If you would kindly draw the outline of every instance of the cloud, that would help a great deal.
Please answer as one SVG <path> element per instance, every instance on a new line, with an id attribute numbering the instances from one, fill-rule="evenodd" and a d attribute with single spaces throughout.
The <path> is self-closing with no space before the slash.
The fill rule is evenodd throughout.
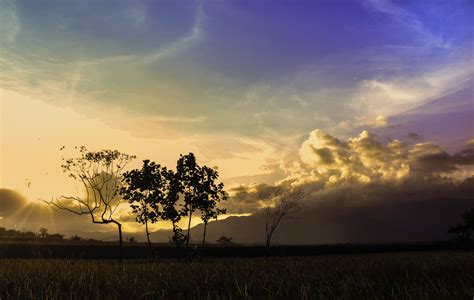
<path id="1" fill-rule="evenodd" d="M 355 183 L 342 186 L 323 188 L 316 183 L 311 183 L 301 187 L 306 195 L 300 211 L 295 219 L 281 224 L 275 234 L 275 243 L 290 244 L 369 243 L 392 242 L 414 242 L 444 240 L 448 239 L 447 231 L 450 225 L 455 224 L 464 210 L 471 208 L 474 201 L 474 176 L 459 183 L 428 180 L 406 180 L 398 182 L 393 181 L 367 184 Z M 232 237 L 236 242 L 249 243 L 262 243 L 265 235 L 265 210 L 255 210 L 252 216 L 244 218 L 231 218 L 210 224 L 207 229 L 209 240 L 214 240 L 223 235 Z M 253 197 L 255 204 L 258 197 L 258 193 L 253 187 L 249 190 L 241 189 L 240 193 L 246 196 L 242 199 L 250 209 Z M 193 236 L 200 235 L 203 227 L 196 227 L 192 232 Z"/>
<path id="2" fill-rule="evenodd" d="M 8 44 L 15 42 L 17 36 L 20 32 L 21 28 L 21 24 L 18 16 L 15 1 L 11 0 L 0 0 L 0 42 Z"/>
<path id="3" fill-rule="evenodd" d="M 472 58 L 467 57 L 434 70 L 427 71 L 414 75 L 406 75 L 402 77 L 394 76 L 388 79 L 375 78 L 371 79 L 365 79 L 359 82 L 354 90 L 349 93 L 348 97 L 350 98 L 349 105 L 356 111 L 361 112 L 365 111 L 370 113 L 369 118 L 373 118 L 376 116 L 388 116 L 403 112 L 428 102 L 432 99 L 438 98 L 470 86 L 474 77 L 474 69 L 471 65 L 464 62 L 466 60 L 472 60 Z"/>
<path id="4" fill-rule="evenodd" d="M 351 138 L 346 141 L 341 141 L 319 129 L 310 132 L 309 138 L 303 142 L 299 152 L 301 163 L 297 162 L 293 165 L 294 169 L 289 171 L 290 175 L 287 179 L 295 184 L 299 184 L 310 181 L 321 181 L 331 184 L 339 184 L 343 182 L 355 180 L 365 182 L 394 179 L 403 177 L 409 173 L 409 166 L 406 160 L 408 150 L 406 145 L 396 140 L 392 141 L 386 145 L 383 145 L 376 140 L 374 135 L 366 131 L 362 131 L 358 136 Z"/>
<path id="5" fill-rule="evenodd" d="M 152 52 L 141 55 L 118 55 L 93 59 L 87 59 L 79 62 L 88 66 L 92 66 L 105 64 L 128 63 L 132 63 L 141 65 L 145 64 L 156 63 L 166 58 L 180 54 L 183 51 L 187 50 L 196 43 L 200 41 L 204 37 L 203 24 L 205 17 L 204 12 L 201 6 L 198 6 L 195 12 L 193 24 L 186 34 L 182 36 Z M 135 27 L 144 25 L 146 21 L 146 12 L 145 8 L 135 7 L 127 11 L 127 18 L 133 23 Z"/>
<path id="6" fill-rule="evenodd" d="M 201 40 L 204 36 L 203 25 L 203 21 L 205 17 L 204 12 L 201 6 L 198 6 L 195 13 L 194 22 L 191 28 L 188 33 L 184 36 L 178 39 L 154 53 L 144 56 L 137 61 L 142 64 L 154 63 L 164 58 L 169 56 L 178 54 L 182 51 L 186 50 L 197 42 Z"/>
<path id="7" fill-rule="evenodd" d="M 5 218 L 13 214 L 26 205 L 26 199 L 22 195 L 15 191 L 10 189 L 0 188 L 0 217 Z"/>
<path id="8" fill-rule="evenodd" d="M 421 36 L 421 41 L 429 46 L 433 47 L 446 48 L 450 48 L 451 46 L 449 42 L 445 41 L 442 37 L 435 34 L 427 27 L 423 23 L 417 15 L 405 9 L 401 6 L 396 4 L 390 0 L 366 0 L 365 2 L 367 6 L 378 12 L 386 14 L 393 17 L 397 22 L 404 26 L 407 26 L 417 33 Z"/>
<path id="9" fill-rule="evenodd" d="M 310 132 L 309 137 L 301 144 L 298 157 L 291 163 L 281 164 L 287 176 L 275 184 L 287 188 L 301 188 L 313 191 L 325 191 L 358 187 L 362 190 L 364 186 L 382 186 L 396 191 L 399 186 L 422 185 L 427 189 L 432 185 L 437 185 L 452 182 L 460 182 L 473 175 L 471 168 L 474 164 L 474 144 L 472 140 L 468 141 L 464 149 L 454 155 L 449 154 L 436 144 L 428 142 L 415 144 L 411 147 L 397 140 L 392 140 L 384 144 L 378 141 L 376 136 L 364 130 L 358 135 L 343 141 L 319 129 Z M 239 213 L 257 211 L 261 206 L 257 196 L 260 190 L 269 186 L 256 184 L 241 187 L 231 190 L 230 211 Z M 365 194 L 360 200 L 371 198 L 370 194 Z"/>
<path id="10" fill-rule="evenodd" d="M 450 155 L 444 151 L 438 146 L 432 143 L 428 142 L 429 143 L 421 143 L 415 144 L 413 148 L 409 152 L 409 157 L 411 164 L 411 172 L 417 172 L 427 174 L 437 172 L 452 172 L 458 168 L 452 163 Z"/>
<path id="11" fill-rule="evenodd" d="M 454 164 L 463 165 L 473 165 L 474 163 L 474 139 L 471 139 L 466 142 L 464 149 L 452 156 L 452 159 L 451 159 Z"/>
<path id="12" fill-rule="evenodd" d="M 357 117 L 352 120 L 346 120 L 342 121 L 339 123 L 339 127 L 346 129 L 366 128 L 371 127 L 375 128 L 387 126 L 388 124 L 386 117 L 382 115 L 378 115 L 375 119 L 370 119 L 365 116 Z"/>

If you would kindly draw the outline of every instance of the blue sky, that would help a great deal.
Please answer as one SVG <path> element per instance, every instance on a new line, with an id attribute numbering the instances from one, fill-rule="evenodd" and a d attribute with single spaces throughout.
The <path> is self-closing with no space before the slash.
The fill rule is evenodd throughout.
<path id="1" fill-rule="evenodd" d="M 60 145 L 67 136 L 79 143 L 87 143 L 78 126 L 51 115 L 41 115 L 40 110 L 79 115 L 83 123 L 97 124 L 88 134 L 97 146 L 99 138 L 106 146 L 126 148 L 125 142 L 114 142 L 124 135 L 134 138 L 132 151 L 140 151 L 152 143 L 165 146 L 167 152 L 177 154 L 188 149 L 201 153 L 206 161 L 222 165 L 224 171 L 247 160 L 242 172 L 223 171 L 228 177 L 260 174 L 269 165 L 275 164 L 275 154 L 297 146 L 312 129 L 320 128 L 332 133 L 344 135 L 349 124 L 370 127 L 399 114 L 470 84 L 473 75 L 474 5 L 473 1 L 392 1 L 386 0 L 332 1 L 118 1 L 0 0 L 0 87 L 4 92 L 1 98 L 4 111 L 23 111 L 29 118 L 25 123 L 48 123 L 51 131 L 59 127 L 69 128 L 65 135 L 50 137 L 47 150 Z M 21 144 L 13 138 L 18 125 L 4 116 L 3 131 L 9 154 L 17 151 Z M 22 132 L 35 131 L 34 140 L 49 134 L 23 124 Z M 173 161 L 170 156 L 143 151 L 143 155 L 156 155 L 157 160 Z M 116 131 L 107 135 L 99 134 L 101 125 Z M 15 161 L 4 154 L 4 161 Z M 23 100 L 13 101 L 20 94 Z"/>

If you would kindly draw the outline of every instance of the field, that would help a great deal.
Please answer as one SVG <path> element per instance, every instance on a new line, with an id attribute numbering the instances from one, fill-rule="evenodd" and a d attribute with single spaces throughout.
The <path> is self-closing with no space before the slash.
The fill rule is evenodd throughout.
<path id="1" fill-rule="evenodd" d="M 184 263 L 171 260 L 164 260 L 153 262 L 145 260 L 127 260 L 122 263 L 114 260 L 26 259 L 0 259 L 0 299 L 25 298 L 73 299 L 132 298 L 224 299 L 237 298 L 266 299 L 358 299 L 362 298 L 393 299 L 472 299 L 474 295 L 474 252 L 409 252 L 403 253 L 361 254 L 347 255 L 326 255 L 310 257 L 297 257 L 275 258 L 268 261 L 261 258 L 246 258 L 204 259 L 199 262 Z"/>

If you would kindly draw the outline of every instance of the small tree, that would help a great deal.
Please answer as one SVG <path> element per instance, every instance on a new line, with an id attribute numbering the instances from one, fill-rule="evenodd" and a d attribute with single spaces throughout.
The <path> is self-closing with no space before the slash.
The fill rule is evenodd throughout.
<path id="1" fill-rule="evenodd" d="M 119 206 L 120 202 L 119 194 L 121 186 L 120 178 L 125 167 L 135 156 L 124 154 L 116 150 L 104 150 L 96 152 L 88 151 L 86 147 L 82 146 L 74 148 L 79 151 L 79 156 L 72 158 L 63 158 L 62 169 L 69 177 L 80 182 L 85 190 L 85 196 L 62 196 L 55 200 L 51 200 L 48 204 L 55 209 L 63 210 L 78 215 L 89 215 L 93 224 L 115 224 L 118 230 L 120 253 L 120 259 L 123 255 L 122 224 L 113 216 Z"/>
<path id="2" fill-rule="evenodd" d="M 202 246 L 205 246 L 207 226 L 210 219 L 217 219 L 218 215 L 226 213 L 226 209 L 217 208 L 217 204 L 222 200 L 227 200 L 228 197 L 226 192 L 224 190 L 224 185 L 222 182 L 217 184 L 215 182 L 218 178 L 219 175 L 217 171 L 213 169 L 206 166 L 201 167 L 201 180 L 200 184 L 201 188 L 200 194 L 198 198 L 198 206 L 201 212 L 201 218 L 204 223 Z"/>
<path id="3" fill-rule="evenodd" d="M 41 227 L 38 232 L 38 236 L 41 238 L 47 238 L 49 234 L 48 233 L 48 229 L 44 227 Z"/>
<path id="4" fill-rule="evenodd" d="M 123 181 L 127 185 L 121 189 L 121 193 L 124 199 L 129 201 L 131 207 L 136 216 L 136 221 L 145 225 L 147 240 L 152 255 L 155 256 L 151 243 L 148 222 L 154 223 L 158 221 L 161 215 L 160 206 L 165 202 L 169 192 L 170 183 L 166 181 L 172 180 L 167 176 L 167 170 L 154 162 L 144 159 L 142 169 L 137 169 L 124 173 L 123 177 Z"/>
<path id="5" fill-rule="evenodd" d="M 187 259 L 188 249 L 190 238 L 190 227 L 193 213 L 199 208 L 200 187 L 201 169 L 197 163 L 195 155 L 192 153 L 185 155 L 181 155 L 177 162 L 177 167 L 176 178 L 180 184 L 180 191 L 183 195 L 184 199 L 184 204 L 182 208 L 182 213 L 188 216 L 188 221 L 186 238 L 185 243 L 185 259 Z"/>
<path id="6" fill-rule="evenodd" d="M 216 218 L 220 214 L 225 213 L 225 209 L 216 209 L 218 201 L 227 199 L 227 196 L 223 189 L 223 183 L 216 183 L 218 176 L 218 172 L 213 169 L 206 166 L 200 167 L 197 163 L 195 155 L 192 153 L 185 155 L 181 155 L 177 163 L 177 167 L 176 178 L 180 185 L 180 193 L 183 193 L 184 203 L 182 209 L 183 215 L 188 215 L 188 220 L 185 250 L 185 258 L 187 259 L 190 237 L 190 231 L 192 216 L 196 210 L 201 210 L 201 217 L 205 224 L 203 236 L 203 245 L 205 245 L 205 238 L 208 221 L 212 218 Z"/>
<path id="7" fill-rule="evenodd" d="M 77 234 L 70 237 L 71 242 L 72 241 L 78 242 L 83 241 L 83 238 L 79 236 Z"/>
<path id="8" fill-rule="evenodd" d="M 162 206 L 161 219 L 166 221 L 172 221 L 173 235 L 169 242 L 175 243 L 176 249 L 176 257 L 179 262 L 180 256 L 180 250 L 181 246 L 186 240 L 186 236 L 182 233 L 182 229 L 178 225 L 178 224 L 182 217 L 187 215 L 187 212 L 182 208 L 178 208 L 178 202 L 182 187 L 178 177 L 177 178 L 176 173 L 171 170 L 166 170 L 161 174 L 166 180 L 163 181 L 166 183 L 165 190 L 167 191 L 166 195 L 162 200 Z"/>
<path id="9" fill-rule="evenodd" d="M 455 226 L 451 226 L 448 233 L 452 235 L 454 245 L 458 244 L 462 247 L 464 247 L 468 249 L 472 246 L 473 242 L 474 234 L 474 209 L 470 209 L 465 211 L 462 215 L 463 223 L 459 224 Z"/>
<path id="10" fill-rule="evenodd" d="M 300 208 L 300 203 L 304 196 L 302 190 L 288 191 L 278 187 L 276 188 L 272 188 L 258 194 L 259 198 L 267 202 L 267 206 L 265 210 L 265 232 L 266 236 L 265 243 L 265 257 L 268 258 L 273 235 L 280 224 L 283 221 L 293 218 Z"/>
<path id="11" fill-rule="evenodd" d="M 231 245 L 233 244 L 232 239 L 231 237 L 222 236 L 220 237 L 215 241 L 218 243 L 222 245 Z"/>

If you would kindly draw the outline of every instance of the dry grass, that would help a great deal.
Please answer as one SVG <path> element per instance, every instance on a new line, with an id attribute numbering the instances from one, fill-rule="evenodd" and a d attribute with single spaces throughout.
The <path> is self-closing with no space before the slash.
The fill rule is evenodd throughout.
<path id="1" fill-rule="evenodd" d="M 169 261 L 152 262 L 146 261 L 128 261 L 121 263 L 115 261 L 81 260 L 0 259 L 0 298 L 75 299 L 132 298 L 226 299 L 230 298 L 275 299 L 421 299 L 471 299 L 474 295 L 474 253 L 400 253 L 392 254 L 305 257 L 276 259 L 266 262 L 261 259 L 234 259 L 210 260 L 186 264 Z"/>

